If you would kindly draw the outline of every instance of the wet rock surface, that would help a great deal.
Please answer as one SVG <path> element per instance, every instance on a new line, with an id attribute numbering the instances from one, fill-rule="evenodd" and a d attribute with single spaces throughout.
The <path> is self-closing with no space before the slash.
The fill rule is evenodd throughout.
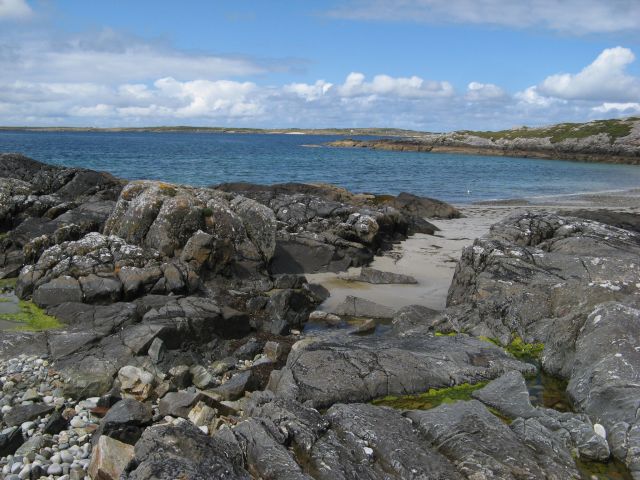
<path id="1" fill-rule="evenodd" d="M 406 194 L 395 197 L 352 194 L 336 187 L 305 185 L 224 185 L 218 190 L 144 181 L 124 183 L 105 174 L 47 166 L 16 155 L 1 155 L 0 164 L 0 258 L 0 277 L 20 275 L 15 290 L 24 303 L 32 301 L 63 324 L 60 328 L 42 331 L 3 331 L 0 340 L 0 466 L 3 478 L 246 479 L 250 478 L 381 479 L 582 478 L 580 462 L 604 462 L 613 457 L 626 464 L 631 474 L 640 479 L 639 399 L 640 243 L 634 218 L 612 214 L 584 215 L 524 214 L 504 220 L 465 251 L 458 266 L 444 313 L 411 304 L 397 311 L 352 296 L 336 314 L 317 309 L 328 293 L 307 281 L 301 272 L 335 270 L 365 264 L 376 252 L 416 231 L 433 231 L 424 217 L 453 217 L 460 213 L 443 203 Z M 566 380 L 572 412 L 532 405 L 526 377 L 542 370 Z M 378 406 L 383 397 L 445 392 L 453 388 L 472 391 L 465 399 L 452 398 L 426 410 Z M 411 280 L 363 268 L 359 281 L 394 283 Z M 307 334 L 303 327 L 308 319 L 325 326 Z"/>

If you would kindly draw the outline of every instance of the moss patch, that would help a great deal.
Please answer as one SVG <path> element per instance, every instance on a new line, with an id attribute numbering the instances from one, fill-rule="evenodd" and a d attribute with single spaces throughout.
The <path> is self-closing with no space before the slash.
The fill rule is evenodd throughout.
<path id="1" fill-rule="evenodd" d="M 599 120 L 587 123 L 563 123 L 549 127 L 537 128 L 529 128 L 525 127 L 516 129 L 492 132 L 493 131 L 464 131 L 460 133 L 486 138 L 496 141 L 501 139 L 510 140 L 521 138 L 549 138 L 551 143 L 557 143 L 569 139 L 576 139 L 585 138 L 600 134 L 607 134 L 612 144 L 616 139 L 630 135 L 633 124 L 634 118 L 626 119 Z"/>
<path id="2" fill-rule="evenodd" d="M 0 279 L 0 290 L 7 289 L 15 289 L 17 282 L 17 278 L 6 278 L 4 279 Z"/>
<path id="3" fill-rule="evenodd" d="M 541 355 L 544 349 L 544 343 L 525 343 L 520 336 L 516 336 L 509 345 L 505 347 L 506 350 L 518 359 L 538 359 Z"/>
<path id="4" fill-rule="evenodd" d="M 205 218 L 212 217 L 214 213 L 212 209 L 207 207 L 202 209 L 202 214 Z"/>
<path id="5" fill-rule="evenodd" d="M 160 182 L 158 186 L 159 189 L 162 194 L 172 197 L 176 196 L 178 192 L 176 188 L 173 185 L 161 182 Z"/>
<path id="6" fill-rule="evenodd" d="M 3 320 L 19 324 L 15 330 L 20 331 L 40 331 L 60 328 L 64 325 L 59 322 L 56 318 L 46 314 L 42 309 L 36 306 L 33 302 L 29 301 L 19 300 L 19 311 L 16 313 L 10 313 L 0 314 L 0 320 Z"/>
<path id="7" fill-rule="evenodd" d="M 447 404 L 454 403 L 461 400 L 470 400 L 472 392 L 485 386 L 487 382 L 482 382 L 472 385 L 467 383 L 447 388 L 437 389 L 431 389 L 425 393 L 416 395 L 396 396 L 389 396 L 373 400 L 372 404 L 379 406 L 385 406 L 405 410 L 425 410 L 433 408 L 443 404 Z"/>
<path id="8" fill-rule="evenodd" d="M 457 334 L 457 332 L 450 332 L 446 333 L 442 332 L 435 332 L 434 336 L 435 335 L 437 337 L 452 336 L 456 336 Z"/>
<path id="9" fill-rule="evenodd" d="M 584 460 L 576 457 L 575 461 L 583 479 L 587 479 L 618 480 L 632 480 L 632 477 L 625 465 L 621 462 L 613 459 L 604 463 Z"/>

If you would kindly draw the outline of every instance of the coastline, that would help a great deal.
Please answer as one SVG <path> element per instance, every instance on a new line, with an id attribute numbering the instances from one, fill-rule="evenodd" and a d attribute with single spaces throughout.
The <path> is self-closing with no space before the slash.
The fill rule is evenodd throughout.
<path id="1" fill-rule="evenodd" d="M 375 257 L 369 267 L 388 272 L 413 276 L 419 283 L 412 285 L 376 285 L 360 282 L 343 280 L 344 273 L 337 274 L 333 273 L 307 274 L 309 281 L 320 284 L 329 290 L 331 296 L 320 306 L 321 311 L 333 312 L 349 296 L 356 296 L 395 309 L 410 305 L 421 305 L 437 311 L 445 310 L 448 291 L 452 281 L 455 269 L 464 248 L 473 244 L 474 240 L 488 233 L 491 226 L 509 216 L 527 211 L 542 213 L 567 212 L 578 210 L 598 211 L 603 210 L 640 214 L 640 189 L 616 190 L 489 201 L 470 204 L 453 204 L 464 216 L 453 219 L 429 220 L 441 230 L 432 235 L 416 234 L 394 246 L 392 250 Z M 359 273 L 360 268 L 351 268 L 345 275 L 354 276 Z"/>
<path id="2" fill-rule="evenodd" d="M 633 155 L 626 155 L 615 152 L 607 153 L 607 147 L 588 147 L 585 152 L 556 148 L 545 145 L 538 148 L 525 148 L 514 146 L 508 144 L 500 147 L 483 145 L 441 145 L 442 139 L 432 140 L 423 138 L 411 140 L 391 140 L 387 139 L 373 140 L 358 140 L 348 139 L 329 142 L 327 146 L 335 148 L 362 148 L 378 150 L 405 152 L 415 152 L 508 157 L 519 158 L 531 158 L 547 160 L 561 160 L 594 163 L 604 163 L 617 164 L 640 165 L 640 152 L 635 151 Z"/>

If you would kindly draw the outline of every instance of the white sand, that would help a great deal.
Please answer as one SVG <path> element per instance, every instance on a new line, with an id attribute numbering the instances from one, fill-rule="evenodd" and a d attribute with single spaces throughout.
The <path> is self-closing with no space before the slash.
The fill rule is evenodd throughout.
<path id="1" fill-rule="evenodd" d="M 532 210 L 556 211 L 565 208 L 609 208 L 619 211 L 640 212 L 640 190 L 624 192 L 613 192 L 567 196 L 526 199 L 531 203 L 524 205 L 475 205 L 458 206 L 465 218 L 446 220 L 429 220 L 441 230 L 434 235 L 417 234 L 397 245 L 383 256 L 375 258 L 370 267 L 379 270 L 410 275 L 419 282 L 414 285 L 374 285 L 362 282 L 345 281 L 338 277 L 348 275 L 357 275 L 360 268 L 353 268 L 342 274 L 327 273 L 307 274 L 308 281 L 322 284 L 330 291 L 331 297 L 319 307 L 323 310 L 331 311 L 349 295 L 358 296 L 395 309 L 412 304 L 420 304 L 439 311 L 445 308 L 448 289 L 463 248 L 472 244 L 474 239 L 487 233 L 491 225 L 517 211 Z"/>

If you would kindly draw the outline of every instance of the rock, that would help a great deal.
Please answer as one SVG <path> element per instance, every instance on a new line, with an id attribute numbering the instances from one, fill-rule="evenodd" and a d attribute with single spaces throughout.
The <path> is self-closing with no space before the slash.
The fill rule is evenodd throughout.
<path id="1" fill-rule="evenodd" d="M 325 339 L 304 339 L 294 345 L 283 370 L 272 372 L 268 388 L 279 396 L 304 402 L 308 401 L 316 408 L 327 408 L 336 403 L 366 402 L 379 397 L 426 392 L 431 388 L 445 388 L 453 384 L 472 383 L 493 379 L 510 370 L 533 373 L 536 367 L 516 360 L 501 349 L 487 342 L 471 338 L 464 335 L 438 337 L 421 335 L 401 338 L 389 336 L 343 336 Z"/>
<path id="2" fill-rule="evenodd" d="M 307 321 L 309 314 L 317 304 L 315 299 L 310 296 L 306 291 L 288 289 L 279 291 L 271 296 L 265 308 L 265 312 L 270 320 L 266 325 L 270 332 L 275 335 L 283 335 L 288 334 L 291 328 L 301 328 L 303 324 Z"/>
<path id="3" fill-rule="evenodd" d="M 239 462 L 234 461 L 234 456 L 231 452 L 236 451 L 235 443 L 227 440 L 221 436 L 209 437 L 202 432 L 194 425 L 189 422 L 182 422 L 175 425 L 157 425 L 147 428 L 135 447 L 135 467 L 129 474 L 128 479 L 133 480 L 173 480 L 180 477 L 194 479 L 224 478 L 231 480 L 247 480 L 251 478 Z"/>
<path id="4" fill-rule="evenodd" d="M 155 379 L 153 374 L 137 367 L 129 365 L 121 368 L 118 372 L 118 380 L 120 384 L 123 397 L 129 397 L 140 401 L 144 401 L 152 395 L 155 383 Z"/>
<path id="5" fill-rule="evenodd" d="M 99 276 L 91 274 L 84 277 L 79 277 L 80 286 L 83 294 L 83 298 L 86 303 L 102 303 L 106 304 L 113 303 L 121 299 L 122 295 L 122 284 L 118 277 L 114 276 Z"/>
<path id="6" fill-rule="evenodd" d="M 127 242 L 155 249 L 165 256 L 174 256 L 183 250 L 183 260 L 194 263 L 196 267 L 213 266 L 220 271 L 233 263 L 251 268 L 259 268 L 273 257 L 275 245 L 275 220 L 273 212 L 258 203 L 248 199 L 203 188 L 196 188 L 151 181 L 129 182 L 123 190 L 112 214 L 106 222 L 105 234 L 123 237 Z M 196 236 L 185 251 L 183 249 L 194 235 Z"/>
<path id="7" fill-rule="evenodd" d="M 199 427 L 204 426 L 209 426 L 216 416 L 217 412 L 216 410 L 210 407 L 203 402 L 200 401 L 191 409 L 189 413 L 187 418 L 195 425 Z"/>
<path id="8" fill-rule="evenodd" d="M 159 402 L 159 409 L 160 415 L 164 416 L 168 415 L 187 419 L 190 411 L 203 397 L 202 395 L 203 394 L 185 391 L 178 392 L 168 392 Z"/>
<path id="9" fill-rule="evenodd" d="M 221 396 L 225 400 L 236 400 L 241 397 L 242 397 L 245 392 L 253 390 L 255 387 L 255 381 L 250 370 L 239 372 L 234 374 L 231 378 L 221 385 L 211 390 L 213 392 Z"/>
<path id="10" fill-rule="evenodd" d="M 353 276 L 345 276 L 340 278 L 351 281 L 356 281 L 374 284 L 417 284 L 418 282 L 415 278 L 408 275 L 382 271 L 366 267 L 362 267 L 359 275 Z"/>
<path id="11" fill-rule="evenodd" d="M 394 332 L 401 335 L 417 327 L 429 327 L 433 325 L 437 322 L 440 312 L 421 305 L 410 305 L 401 308 L 394 313 L 392 321 L 392 328 Z"/>
<path id="12" fill-rule="evenodd" d="M 275 362 L 279 362 L 286 355 L 285 350 L 282 345 L 278 342 L 272 341 L 267 341 L 264 347 L 264 353 L 271 361 Z"/>
<path id="13" fill-rule="evenodd" d="M 477 401 L 460 401 L 453 404 L 440 406 L 426 411 L 411 411 L 407 415 L 420 431 L 427 441 L 436 446 L 437 450 L 455 464 L 459 465 L 459 470 L 469 478 L 551 478 L 576 479 L 581 478 L 568 451 L 558 452 L 549 447 L 533 449 L 521 442 L 514 432 Z"/>
<path id="14" fill-rule="evenodd" d="M 375 331 L 377 327 L 377 322 L 373 319 L 365 319 L 350 333 L 355 334 L 369 334 Z"/>
<path id="15" fill-rule="evenodd" d="M 54 406 L 41 403 L 36 403 L 32 404 L 15 406 L 8 412 L 4 414 L 3 421 L 8 427 L 17 426 L 29 421 L 34 420 L 40 417 L 43 417 L 54 410 Z"/>
<path id="16" fill-rule="evenodd" d="M 198 388 L 202 389 L 206 389 L 216 384 L 213 376 L 206 368 L 201 365 L 195 365 L 191 367 L 189 371 L 191 375 L 193 384 Z"/>
<path id="17" fill-rule="evenodd" d="M 156 337 L 151 344 L 147 353 L 151 359 L 155 363 L 160 363 L 163 359 L 165 355 L 166 349 L 164 343 L 161 339 Z"/>
<path id="18" fill-rule="evenodd" d="M 50 415 L 48 420 L 44 427 L 44 433 L 48 433 L 50 435 L 55 435 L 66 429 L 69 422 L 66 418 L 63 417 L 59 410 L 56 410 Z"/>
<path id="19" fill-rule="evenodd" d="M 362 298 L 349 295 L 341 304 L 336 307 L 333 313 L 343 316 L 362 317 L 385 318 L 392 318 L 394 313 L 393 309 Z"/>
<path id="20" fill-rule="evenodd" d="M 328 326 L 335 327 L 339 326 L 343 323 L 341 318 L 334 314 L 328 312 L 316 310 L 309 314 L 309 322 L 317 322 L 326 324 Z"/>
<path id="21" fill-rule="evenodd" d="M 527 418 L 543 415 L 531 405 L 529 394 L 525 380 L 521 373 L 516 371 L 510 371 L 496 379 L 491 381 L 488 385 L 472 393 L 472 397 L 481 401 L 485 404 L 496 409 L 506 416 L 512 418 L 520 417 Z"/>
<path id="22" fill-rule="evenodd" d="M 5 457 L 9 455 L 13 455 L 18 448 L 23 444 L 25 440 L 23 436 L 22 431 L 19 427 L 13 427 L 13 428 L 0 434 L 0 457 Z"/>
<path id="23" fill-rule="evenodd" d="M 226 357 L 222 359 L 214 362 L 213 362 L 210 368 L 211 373 L 217 376 L 221 375 L 230 370 L 234 369 L 237 363 L 237 359 L 234 357 Z"/>
<path id="24" fill-rule="evenodd" d="M 34 293 L 33 298 L 34 303 L 41 307 L 55 306 L 65 302 L 82 302 L 83 298 L 82 290 L 77 280 L 68 276 L 62 276 L 54 279 L 38 288 Z"/>
<path id="25" fill-rule="evenodd" d="M 130 398 L 126 398 L 116 403 L 107 413 L 101 421 L 93 441 L 101 435 L 110 437 L 126 444 L 134 445 L 140 437 L 145 428 L 151 424 L 152 416 L 152 411 L 150 406 Z"/>
<path id="26" fill-rule="evenodd" d="M 638 372 L 630 366 L 639 363 L 640 336 L 636 335 L 640 316 L 636 296 L 640 278 L 637 259 L 640 254 L 640 234 L 632 228 L 625 229 L 585 219 L 541 213 L 519 213 L 493 226 L 489 234 L 464 251 L 449 292 L 447 309 L 441 320 L 446 327 L 494 338 L 505 345 L 518 336 L 523 342 L 544 344 L 541 362 L 547 372 L 569 380 L 567 391 L 577 409 L 590 415 L 611 432 L 611 452 L 640 475 L 640 439 L 636 440 L 633 432 L 637 425 Z M 607 448 L 589 433 L 584 456 L 605 457 Z M 575 428 L 577 433 L 593 429 L 587 425 Z M 595 441 L 595 450 L 588 444 Z"/>
<path id="27" fill-rule="evenodd" d="M 92 453 L 88 471 L 91 478 L 95 480 L 118 480 L 134 457 L 134 447 L 118 441 L 112 438 L 103 435 L 99 439 Z"/>
<path id="28" fill-rule="evenodd" d="M 417 478 L 460 479 L 464 478 L 447 458 L 436 450 L 431 444 L 421 437 L 412 424 L 397 411 L 365 404 L 335 405 L 326 414 L 332 429 L 313 445 L 309 455 L 312 464 L 320 479 L 347 478 Z M 350 432 L 342 436 L 341 432 Z"/>
<path id="29" fill-rule="evenodd" d="M 234 357 L 240 360 L 253 360 L 255 356 L 259 354 L 262 350 L 264 344 L 256 339 L 255 337 L 251 337 L 248 341 L 244 343 L 233 352 L 233 357 Z"/>

